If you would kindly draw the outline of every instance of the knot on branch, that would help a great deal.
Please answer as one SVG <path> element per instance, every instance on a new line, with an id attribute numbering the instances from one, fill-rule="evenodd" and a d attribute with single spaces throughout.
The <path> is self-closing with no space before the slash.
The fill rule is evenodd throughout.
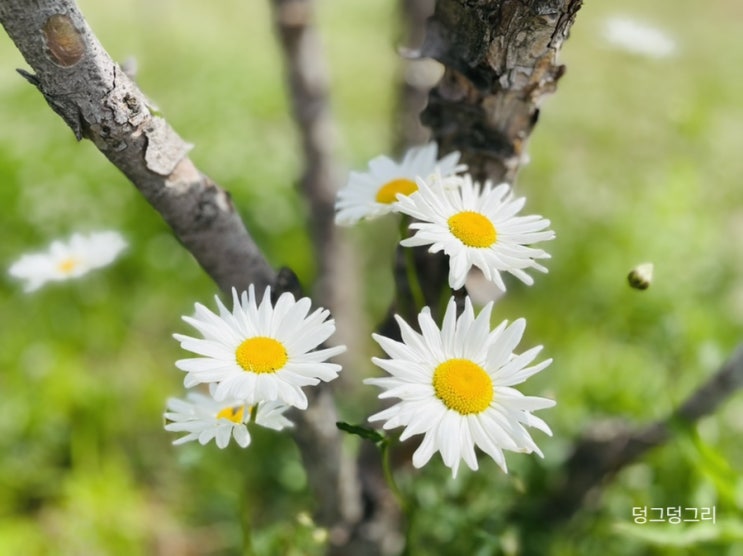
<path id="1" fill-rule="evenodd" d="M 60 14 L 56 14 L 49 17 L 43 25 L 42 30 L 48 51 L 49 56 L 54 63 L 60 66 L 68 68 L 77 64 L 83 57 L 86 51 L 85 42 L 80 31 L 74 24 L 72 20 L 68 15 Z"/>

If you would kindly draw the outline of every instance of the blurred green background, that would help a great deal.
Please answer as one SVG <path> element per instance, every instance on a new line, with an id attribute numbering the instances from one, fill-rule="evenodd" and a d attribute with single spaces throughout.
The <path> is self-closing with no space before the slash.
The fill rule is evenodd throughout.
<path id="1" fill-rule="evenodd" d="M 545 460 L 510 453 L 508 477 L 483 457 L 479 474 L 463 470 L 454 482 L 438 459 L 400 481 L 421 508 L 412 535 L 415 554 L 518 554 L 518 530 L 502 518 L 515 497 L 540 496 L 540 481 L 558 469 L 577 433 L 604 418 L 640 423 L 664 416 L 723 362 L 740 339 L 743 322 L 743 155 L 742 50 L 733 44 L 743 22 L 743 6 L 734 0 L 709 3 L 631 0 L 618 7 L 592 1 L 583 7 L 560 59 L 569 66 L 556 95 L 546 103 L 529 147 L 531 162 L 519 175 L 519 191 L 528 196 L 527 211 L 551 218 L 558 239 L 548 246 L 550 272 L 529 289 L 510 279 L 508 295 L 497 304 L 495 319 L 526 317 L 529 323 L 523 349 L 540 343 L 554 363 L 523 390 L 556 398 L 557 408 L 539 414 L 553 427 L 554 439 L 534 432 Z M 6 275 L 0 290 L 0 554 L 239 554 L 242 534 L 237 514 L 252 515 L 257 554 L 318 554 L 322 543 L 300 513 L 312 507 L 298 455 L 288 436 L 258 430 L 248 451 L 189 445 L 175 448 L 161 424 L 166 397 L 182 395 L 182 374 L 173 364 L 182 354 L 170 334 L 188 330 L 180 320 L 197 301 L 211 304 L 216 289 L 131 185 L 87 142 L 81 143 L 14 69 L 27 66 L 4 33 L 0 39 L 0 264 L 6 268 L 22 254 L 79 230 L 118 229 L 129 239 L 130 250 L 113 266 L 26 296 Z M 289 114 L 266 2 L 168 0 L 79 2 L 99 38 L 115 59 L 137 58 L 139 84 L 180 134 L 196 146 L 191 155 L 199 167 L 231 192 L 246 221 L 273 264 L 292 266 L 307 285 L 315 275 L 303 222 L 305 210 L 293 187 L 301 165 L 296 134 Z M 544 554 L 743 554 L 743 396 L 736 394 L 722 409 L 623 471 L 592 506 L 545 541 Z M 390 151 L 399 60 L 394 50 L 400 34 L 393 0 L 320 0 L 319 22 L 333 77 L 333 106 L 342 137 L 338 157 L 345 168 L 363 168 L 370 157 Z M 360 245 L 365 330 L 381 319 L 389 297 L 388 265 L 397 227 L 390 218 L 348 232 Z M 610 15 L 629 15 L 663 28 L 678 41 L 678 53 L 669 59 L 648 59 L 609 47 L 602 38 L 603 21 Z M 634 525 L 632 506 L 717 506 L 717 524 Z M 353 404 L 340 408 L 343 419 L 358 423 L 374 410 L 373 389 L 351 387 L 373 371 L 367 363 L 348 369 Z M 643 260 L 655 263 L 656 280 L 645 293 L 627 287 L 626 272 Z M 519 524 L 535 534 L 541 524 Z"/>

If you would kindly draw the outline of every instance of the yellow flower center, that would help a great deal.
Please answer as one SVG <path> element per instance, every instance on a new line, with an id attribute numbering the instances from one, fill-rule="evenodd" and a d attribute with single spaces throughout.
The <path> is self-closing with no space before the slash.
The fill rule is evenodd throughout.
<path id="1" fill-rule="evenodd" d="M 375 198 L 376 202 L 384 204 L 390 204 L 397 201 L 396 196 L 399 193 L 407 196 L 418 190 L 418 187 L 415 181 L 405 178 L 398 179 L 393 179 L 382 186 L 378 191 Z"/>
<path id="2" fill-rule="evenodd" d="M 237 424 L 242 423 L 244 416 L 245 406 L 229 407 L 225 408 L 218 412 L 217 419 L 226 419 L 233 422 Z"/>
<path id="3" fill-rule="evenodd" d="M 448 408 L 454 410 L 463 415 L 479 413 L 488 408 L 493 398 L 493 383 L 487 372 L 477 364 L 467 359 L 450 359 L 436 367 L 433 377 L 433 384 L 436 395 Z"/>
<path id="4" fill-rule="evenodd" d="M 247 339 L 240 344 L 236 351 L 236 359 L 238 364 L 246 371 L 258 373 L 272 373 L 277 371 L 284 367 L 288 360 L 288 356 L 285 348 L 282 343 L 272 338 L 261 336 L 251 338 Z"/>
<path id="5" fill-rule="evenodd" d="M 57 265 L 58 270 L 64 274 L 68 274 L 72 272 L 78 265 L 79 261 L 71 257 L 61 260 Z"/>
<path id="6" fill-rule="evenodd" d="M 490 220 L 482 214 L 471 211 L 464 211 L 453 215 L 447 221 L 451 233 L 464 244 L 469 247 L 481 248 L 488 247 L 495 243 L 497 239 L 497 233 L 495 228 Z"/>

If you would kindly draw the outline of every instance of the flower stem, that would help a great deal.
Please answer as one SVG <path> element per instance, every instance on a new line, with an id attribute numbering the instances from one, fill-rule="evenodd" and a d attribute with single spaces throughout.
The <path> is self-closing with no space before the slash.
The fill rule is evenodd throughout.
<path id="1" fill-rule="evenodd" d="M 413 301 L 415 310 L 418 311 L 425 305 L 425 299 L 418 274 L 416 270 L 415 259 L 415 254 L 413 248 L 403 248 L 405 251 L 405 269 L 408 288 Z M 403 238 L 406 236 L 407 229 L 410 223 L 410 217 L 406 215 L 402 215 L 400 222 L 400 237 Z"/>
<path id="2" fill-rule="evenodd" d="M 247 489 L 243 488 L 240 495 L 239 506 L 239 518 L 242 534 L 242 556 L 256 556 L 252 541 L 252 523 L 251 508 L 246 494 Z"/>
<path id="3" fill-rule="evenodd" d="M 383 473 L 386 481 L 402 510 L 406 515 L 408 514 L 410 507 L 404 495 L 396 483 L 390 464 L 390 443 L 388 439 L 380 443 Z"/>
<path id="4" fill-rule="evenodd" d="M 411 556 L 412 552 L 411 543 L 413 524 L 415 516 L 415 504 L 406 498 L 395 481 L 390 462 L 390 441 L 387 439 L 380 443 L 380 447 L 382 454 L 382 466 L 385 479 L 399 506 L 406 519 L 405 532 L 405 545 L 401 556 Z"/>

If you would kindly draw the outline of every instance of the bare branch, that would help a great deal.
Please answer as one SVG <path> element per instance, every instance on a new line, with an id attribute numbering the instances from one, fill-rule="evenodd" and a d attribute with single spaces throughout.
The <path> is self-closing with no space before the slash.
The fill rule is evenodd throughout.
<path id="1" fill-rule="evenodd" d="M 701 418 L 714 412 L 718 407 L 743 386 L 743 345 L 740 345 L 726 363 L 705 383 L 695 390 L 679 408 L 666 417 L 636 430 L 631 430 L 626 425 L 614 423 L 589 432 L 576 445 L 564 468 L 563 476 L 544 500 L 540 501 L 537 517 L 541 523 L 556 524 L 568 519 L 579 509 L 588 494 L 598 488 L 622 469 L 652 449 L 663 445 L 671 436 L 674 429 L 681 425 L 691 425 Z"/>
<path id="2" fill-rule="evenodd" d="M 348 324 L 338 331 L 342 342 L 354 344 L 354 323 L 359 322 L 352 253 L 334 225 L 335 194 L 339 187 L 339 173 L 333 159 L 337 133 L 330 111 L 329 77 L 320 41 L 314 26 L 314 0 L 272 0 L 274 25 L 283 55 L 289 95 L 304 154 L 304 171 L 299 184 L 300 190 L 308 204 L 311 234 L 316 259 L 318 263 L 318 282 L 315 296 L 320 303 L 331 308 L 336 319 Z M 341 452 L 341 436 L 335 425 L 338 418 L 329 387 L 323 386 L 306 417 L 313 425 L 309 437 L 298 427 L 295 437 L 302 450 L 303 460 L 318 497 L 318 519 L 331 526 L 330 545 L 344 551 L 351 550 L 349 543 L 356 542 L 351 530 L 361 514 L 360 490 L 354 460 Z M 360 548 L 354 545 L 353 552 L 358 553 Z"/>
<path id="3" fill-rule="evenodd" d="M 112 60 L 94 35 L 74 2 L 70 0 L 7 0 L 0 3 L 0 22 L 35 73 L 21 72 L 23 76 L 37 87 L 54 111 L 60 115 L 79 139 L 89 138 L 107 158 L 125 174 L 172 228 L 176 236 L 223 291 L 229 292 L 233 286 L 243 290 L 252 282 L 260 290 L 274 281 L 275 273 L 245 228 L 232 203 L 229 195 L 195 167 L 186 154 L 192 146 L 182 140 L 163 118 L 153 113 L 147 98 Z"/>
<path id="4" fill-rule="evenodd" d="M 333 157 L 338 135 L 330 110 L 330 77 L 324 61 L 324 54 L 314 23 L 314 0 L 272 0 L 274 24 L 283 55 L 289 96 L 301 141 L 305 167 L 298 186 L 309 207 L 310 228 L 315 257 L 318 264 L 314 298 L 321 304 L 330 308 L 337 320 L 343 322 L 338 336 L 341 342 L 353 348 L 359 343 L 358 323 L 362 321 L 359 311 L 358 272 L 354 253 L 334 222 L 335 195 L 341 184 L 340 174 Z"/>
<path id="5" fill-rule="evenodd" d="M 329 282 L 333 279 L 340 241 L 334 221 L 334 205 L 336 192 L 340 186 L 339 172 L 332 158 L 337 139 L 337 131 L 331 116 L 329 98 L 329 76 L 319 38 L 313 24 L 314 12 L 314 0 L 272 0 L 274 24 L 283 55 L 290 99 L 301 140 L 305 166 L 303 175 L 300 181 L 300 189 L 308 203 L 312 239 L 318 262 L 318 275 L 321 282 L 318 298 L 323 304 L 332 306 L 333 287 Z"/>

